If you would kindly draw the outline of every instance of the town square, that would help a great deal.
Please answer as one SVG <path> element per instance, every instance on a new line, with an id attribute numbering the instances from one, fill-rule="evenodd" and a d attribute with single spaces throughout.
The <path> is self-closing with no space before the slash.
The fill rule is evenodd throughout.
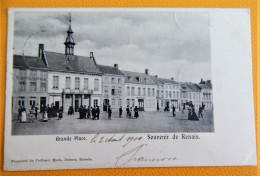
<path id="1" fill-rule="evenodd" d="M 73 22 L 72 13 L 60 16 L 65 19 L 64 24 L 67 29 L 61 30 L 61 34 L 65 35 L 62 44 L 64 48 L 63 52 L 50 51 L 48 45 L 38 40 L 37 55 L 27 55 L 26 46 L 33 37 L 48 32 L 45 29 L 29 34 L 25 41 L 22 54 L 13 54 L 13 68 L 12 121 L 12 135 L 19 135 L 69 134 L 108 133 L 133 133 L 156 132 L 214 132 L 214 127 L 213 118 L 212 83 L 210 77 L 210 71 L 205 74 L 200 74 L 201 70 L 186 69 L 183 73 L 189 72 L 193 75 L 198 74 L 195 79 L 184 79 L 180 80 L 180 75 L 172 74 L 164 74 L 162 69 L 156 69 L 157 66 L 150 67 L 148 62 L 142 65 L 143 71 L 135 70 L 135 67 L 128 67 L 118 64 L 119 58 L 112 65 L 105 64 L 90 50 L 87 57 L 85 51 L 83 56 L 77 54 L 77 42 L 74 38 L 75 35 L 79 41 L 80 32 L 75 33 L 73 30 Z M 170 72 L 176 71 L 170 67 Z M 136 15 L 134 13 L 128 16 L 131 17 Z M 189 61 L 192 66 L 194 61 Z M 202 14 L 201 18 L 207 18 Z M 211 68 L 203 66 L 207 70 Z M 206 59 L 210 59 L 209 54 Z M 209 29 L 206 25 L 205 29 Z"/>
<path id="2" fill-rule="evenodd" d="M 164 112 L 162 111 L 158 112 L 141 112 L 138 119 L 131 119 L 127 118 L 124 112 L 122 118 L 119 118 L 119 112 L 112 113 L 112 117 L 111 120 L 108 120 L 108 113 L 101 113 L 100 120 L 83 119 L 79 119 L 79 113 L 70 116 L 66 114 L 62 120 L 58 120 L 58 117 L 51 118 L 48 122 L 43 122 L 40 118 L 36 119 L 32 116 L 32 121 L 24 123 L 20 123 L 17 119 L 13 119 L 12 123 L 12 127 L 13 135 L 39 135 L 76 134 L 82 134 L 105 133 L 160 133 L 183 132 L 214 132 L 213 111 L 207 111 L 203 112 L 203 118 L 199 118 L 199 121 L 192 121 L 188 120 L 188 114 L 187 110 L 183 115 L 182 112 L 177 112 L 175 117 L 173 117 L 171 112 Z"/>

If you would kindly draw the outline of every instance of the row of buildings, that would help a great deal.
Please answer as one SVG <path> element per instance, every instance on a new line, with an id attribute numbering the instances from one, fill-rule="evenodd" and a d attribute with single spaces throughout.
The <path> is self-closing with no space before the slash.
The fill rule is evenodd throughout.
<path id="1" fill-rule="evenodd" d="M 57 109 L 61 106 L 63 106 L 65 113 L 71 105 L 77 111 L 80 106 L 99 106 L 105 111 L 109 105 L 113 109 L 117 109 L 121 106 L 124 108 L 137 106 L 140 111 L 170 110 L 173 105 L 178 111 L 184 107 L 186 102 L 192 102 L 197 109 L 204 104 L 206 110 L 213 110 L 212 97 L 212 85 L 209 79 L 207 82 L 202 80 L 198 83 L 177 82 L 172 78 L 170 79 L 160 78 L 156 75 L 150 75 L 147 68 L 143 73 L 120 70 L 117 64 L 113 66 L 100 65 L 96 63 L 93 52 L 91 52 L 89 57 L 74 55 L 74 49 L 75 43 L 72 36 L 73 32 L 71 28 L 71 20 L 65 42 L 65 53 L 60 53 L 45 51 L 43 44 L 39 44 L 38 55 L 34 57 L 30 56 L 18 55 L 13 55 L 13 89 L 12 106 L 13 112 L 17 112 L 19 106 L 24 106 L 28 110 L 32 105 L 37 106 L 41 109 L 47 105 L 52 106 Z"/>

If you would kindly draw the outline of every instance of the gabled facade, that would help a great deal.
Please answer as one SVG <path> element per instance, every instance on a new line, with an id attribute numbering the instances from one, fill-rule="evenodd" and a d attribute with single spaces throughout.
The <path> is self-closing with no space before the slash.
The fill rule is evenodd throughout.
<path id="1" fill-rule="evenodd" d="M 118 111 L 120 107 L 120 106 L 125 107 L 125 96 L 124 91 L 125 93 L 125 88 L 124 84 L 125 80 L 124 74 L 118 69 L 118 65 L 114 63 L 114 67 L 110 66 L 100 65 L 98 65 L 99 70 L 101 71 L 103 75 L 102 78 L 102 100 L 101 98 L 102 106 L 101 104 L 103 111 L 107 111 L 109 105 L 113 110 Z"/>
<path id="2" fill-rule="evenodd" d="M 146 69 L 145 73 L 132 72 L 128 71 L 121 71 L 124 75 L 125 79 L 125 98 L 126 104 L 125 102 L 125 107 L 130 106 L 128 107 L 133 107 L 137 106 L 140 111 L 156 111 L 156 87 L 155 83 L 151 78 L 148 73 L 148 70 Z"/>

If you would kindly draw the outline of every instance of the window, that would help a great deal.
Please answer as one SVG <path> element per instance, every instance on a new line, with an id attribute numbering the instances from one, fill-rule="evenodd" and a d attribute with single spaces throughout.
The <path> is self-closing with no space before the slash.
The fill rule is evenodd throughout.
<path id="1" fill-rule="evenodd" d="M 115 78 L 111 78 L 111 82 L 114 83 L 115 83 Z"/>
<path id="2" fill-rule="evenodd" d="M 175 96 L 175 91 L 173 91 L 173 98 L 175 98 L 176 94 Z"/>
<path id="3" fill-rule="evenodd" d="M 147 89 L 143 88 L 143 96 L 147 95 L 146 94 L 146 90 Z"/>
<path id="4" fill-rule="evenodd" d="M 70 89 L 71 87 L 71 78 L 70 77 L 66 77 L 66 89 Z"/>
<path id="5" fill-rule="evenodd" d="M 108 83 L 108 77 L 105 77 L 105 82 Z"/>
<path id="6" fill-rule="evenodd" d="M 152 96 L 155 96 L 155 89 L 153 87 L 152 92 Z"/>
<path id="7" fill-rule="evenodd" d="M 121 96 L 122 91 L 120 86 L 119 88 L 118 86 L 118 95 Z"/>
<path id="8" fill-rule="evenodd" d="M 135 94 L 135 87 L 132 87 L 131 91 L 131 95 L 134 96 Z"/>
<path id="9" fill-rule="evenodd" d="M 53 89 L 59 89 L 59 76 L 53 76 Z"/>
<path id="10" fill-rule="evenodd" d="M 36 90 L 36 82 L 30 82 L 30 91 L 31 91 L 35 92 Z"/>
<path id="11" fill-rule="evenodd" d="M 75 89 L 79 89 L 80 87 L 80 78 L 79 77 L 75 77 Z"/>
<path id="12" fill-rule="evenodd" d="M 120 78 L 118 78 L 118 83 L 123 83 L 121 81 L 123 80 Z"/>
<path id="13" fill-rule="evenodd" d="M 98 105 L 98 100 L 96 99 L 94 99 L 94 107 L 97 107 Z"/>
<path id="14" fill-rule="evenodd" d="M 129 97 L 130 93 L 130 87 L 127 87 L 127 94 Z"/>
<path id="15" fill-rule="evenodd" d="M 157 90 L 157 97 L 159 97 L 159 90 Z"/>
<path id="16" fill-rule="evenodd" d="M 104 86 L 104 94 L 106 94 L 107 96 L 108 92 L 108 86 Z"/>
<path id="17" fill-rule="evenodd" d="M 115 99 L 112 99 L 112 105 L 115 105 Z"/>
<path id="18" fill-rule="evenodd" d="M 35 71 L 31 71 L 31 76 L 37 76 L 37 72 Z"/>
<path id="19" fill-rule="evenodd" d="M 164 91 L 161 91 L 161 97 L 164 97 Z"/>
<path id="20" fill-rule="evenodd" d="M 142 88 L 138 87 L 138 96 L 142 95 L 141 94 L 141 89 Z"/>
<path id="21" fill-rule="evenodd" d="M 146 83 L 147 81 L 146 77 L 145 79 L 144 77 L 143 82 Z"/>
<path id="22" fill-rule="evenodd" d="M 161 107 L 163 107 L 164 103 L 163 104 L 163 100 L 161 100 Z"/>
<path id="23" fill-rule="evenodd" d="M 19 81 L 19 85 L 18 90 L 21 91 L 25 91 L 26 89 L 26 85 L 25 81 Z"/>
<path id="24" fill-rule="evenodd" d="M 118 105 L 121 106 L 122 104 L 122 100 L 120 99 L 118 99 Z"/>
<path id="25" fill-rule="evenodd" d="M 132 107 L 136 106 L 135 105 L 135 101 L 136 100 L 132 99 Z"/>
<path id="26" fill-rule="evenodd" d="M 35 106 L 36 102 L 36 97 L 30 97 L 30 101 L 29 102 L 30 106 Z"/>
<path id="27" fill-rule="evenodd" d="M 42 92 L 46 92 L 47 87 L 45 82 L 41 82 L 40 87 L 40 91 Z"/>
<path id="28" fill-rule="evenodd" d="M 126 101 L 126 105 L 129 106 L 130 106 L 130 100 L 128 98 Z"/>
<path id="29" fill-rule="evenodd" d="M 171 92 L 172 91 L 169 91 L 169 95 L 170 99 L 172 95 Z"/>
<path id="30" fill-rule="evenodd" d="M 148 96 L 150 96 L 151 95 L 150 88 L 148 88 Z"/>
<path id="31" fill-rule="evenodd" d="M 99 79 L 94 79 L 94 91 L 98 91 L 99 89 Z"/>
<path id="32" fill-rule="evenodd" d="M 84 78 L 84 89 L 87 90 L 89 89 L 89 79 L 88 78 Z"/>
<path id="33" fill-rule="evenodd" d="M 111 95 L 115 95 L 115 87 L 113 86 L 111 90 Z"/>
<path id="34" fill-rule="evenodd" d="M 127 76 L 127 78 L 130 82 L 131 80 L 131 76 Z"/>
<path id="35" fill-rule="evenodd" d="M 25 103 L 25 98 L 23 97 L 19 97 L 18 104 L 20 106 L 24 106 L 25 105 L 24 101 Z"/>
<path id="36" fill-rule="evenodd" d="M 166 91 L 166 98 L 168 98 L 168 91 Z"/>

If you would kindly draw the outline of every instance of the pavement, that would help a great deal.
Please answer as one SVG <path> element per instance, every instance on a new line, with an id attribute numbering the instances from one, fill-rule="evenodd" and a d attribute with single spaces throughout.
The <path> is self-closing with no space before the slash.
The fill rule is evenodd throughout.
<path id="1" fill-rule="evenodd" d="M 78 113 L 70 116 L 64 114 L 64 118 L 60 120 L 56 117 L 51 118 L 46 122 L 42 122 L 40 118 L 43 115 L 39 114 L 37 119 L 30 118 L 32 119 L 25 123 L 20 123 L 16 118 L 18 114 L 13 114 L 12 127 L 12 135 L 43 135 L 66 134 L 82 134 L 105 133 L 159 133 L 186 132 L 214 132 L 214 124 L 213 111 L 203 111 L 204 118 L 200 118 L 199 121 L 192 121 L 188 120 L 188 112 L 186 111 L 183 115 L 182 112 L 177 112 L 175 117 L 172 116 L 171 112 L 139 112 L 139 119 L 127 119 L 124 112 L 121 119 L 116 111 L 112 115 L 112 120 L 108 120 L 107 113 L 103 112 L 100 115 L 100 120 L 80 119 Z"/>

